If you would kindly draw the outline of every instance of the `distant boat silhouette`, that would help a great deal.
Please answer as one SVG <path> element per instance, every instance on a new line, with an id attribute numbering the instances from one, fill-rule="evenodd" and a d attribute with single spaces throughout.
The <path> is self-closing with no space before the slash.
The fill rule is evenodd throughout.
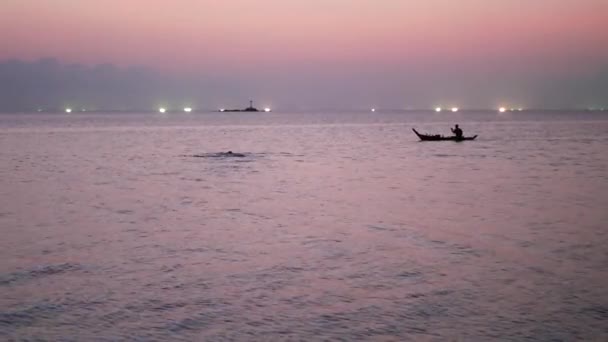
<path id="1" fill-rule="evenodd" d="M 221 109 L 218 111 L 223 112 L 259 112 L 259 110 L 253 106 L 253 102 L 254 101 L 250 100 L 250 106 L 244 109 Z"/>
<path id="2" fill-rule="evenodd" d="M 422 134 L 415 130 L 417 129 L 412 129 L 417 136 L 418 136 L 421 141 L 457 141 L 474 140 L 477 138 L 477 134 L 471 137 L 465 137 L 447 136 L 447 137 L 440 135 L 434 135 Z"/>

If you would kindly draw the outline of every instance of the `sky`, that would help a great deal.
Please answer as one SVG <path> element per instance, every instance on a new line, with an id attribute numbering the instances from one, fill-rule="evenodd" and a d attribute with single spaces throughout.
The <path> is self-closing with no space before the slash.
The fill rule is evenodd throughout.
<path id="1" fill-rule="evenodd" d="M 10 109 L 30 107 L 75 104 L 109 108 L 188 105 L 209 108 L 246 104 L 251 97 L 264 104 L 288 108 L 431 108 L 439 105 L 475 108 L 492 108 L 503 106 L 550 108 L 608 106 L 608 0 L 171 0 L 3 0 L 0 4 L 0 81 L 0 105 Z"/>

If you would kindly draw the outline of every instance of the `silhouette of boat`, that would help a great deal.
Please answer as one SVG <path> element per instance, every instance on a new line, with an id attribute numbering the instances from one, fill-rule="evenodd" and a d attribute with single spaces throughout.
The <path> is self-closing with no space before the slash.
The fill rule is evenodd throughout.
<path id="1" fill-rule="evenodd" d="M 477 136 L 478 135 L 475 135 L 471 137 L 462 137 L 450 136 L 434 135 L 422 134 L 417 131 L 414 129 L 412 129 L 417 136 L 418 136 L 421 141 L 456 141 L 475 140 Z"/>
<path id="2" fill-rule="evenodd" d="M 250 106 L 244 109 L 221 109 L 218 111 L 223 112 L 259 112 L 259 110 L 253 106 L 253 102 L 254 101 L 250 100 Z"/>

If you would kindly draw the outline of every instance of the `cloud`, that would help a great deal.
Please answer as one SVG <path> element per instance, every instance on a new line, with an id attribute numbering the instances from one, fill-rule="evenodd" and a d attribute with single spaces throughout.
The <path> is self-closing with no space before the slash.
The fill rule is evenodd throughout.
<path id="1" fill-rule="evenodd" d="M 281 107 L 285 110 L 325 108 L 348 109 L 376 107 L 387 108 L 431 108 L 437 105 L 467 108 L 495 108 L 500 105 L 537 108 L 608 107 L 608 67 L 583 74 L 531 73 L 523 70 L 508 72 L 483 67 L 434 69 L 428 65 L 403 67 L 372 65 L 354 65 L 328 67 L 316 64 L 280 66 L 246 72 L 238 71 L 226 72 L 210 76 L 190 74 L 164 74 L 148 68 L 138 67 L 121 68 L 111 64 L 89 66 L 78 64 L 66 64 L 50 57 L 35 61 L 9 60 L 0 63 L 0 111 L 34 111 L 38 108 L 61 110 L 66 107 L 106 110 L 153 110 L 161 106 L 177 109 L 188 106 L 200 109 L 213 109 L 246 105 L 248 99 L 253 98 L 261 106 Z"/>
<path id="2" fill-rule="evenodd" d="M 140 67 L 120 68 L 110 64 L 87 66 L 79 64 L 63 64 L 54 58 L 45 58 L 34 62 L 11 60 L 0 62 L 0 110 L 11 111 L 34 110 L 38 108 L 57 110 L 66 107 L 115 110 L 135 109 L 139 110 L 152 109 L 159 105 L 186 105 L 193 106 L 202 98 L 215 95 L 207 93 L 210 89 L 222 89 L 222 85 L 215 86 L 205 79 L 183 77 L 179 78 L 161 74 L 151 69 Z"/>

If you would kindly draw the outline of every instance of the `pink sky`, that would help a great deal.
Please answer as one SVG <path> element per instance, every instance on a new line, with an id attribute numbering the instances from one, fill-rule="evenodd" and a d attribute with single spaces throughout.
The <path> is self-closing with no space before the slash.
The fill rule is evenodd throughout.
<path id="1" fill-rule="evenodd" d="M 122 66 L 146 66 L 180 78 L 179 85 L 188 79 L 209 80 L 207 88 L 195 90 L 200 94 L 218 93 L 205 101 L 224 95 L 236 101 L 244 97 L 264 97 L 288 104 L 309 103 L 339 105 L 358 101 L 362 107 L 376 102 L 398 107 L 406 105 L 426 106 L 443 103 L 477 106 L 494 106 L 504 104 L 551 106 L 588 106 L 606 103 L 608 87 L 608 0 L 102 0 L 2 0 L 0 7 L 0 61 L 11 59 L 33 61 L 50 56 L 64 63 L 78 63 L 90 66 L 106 63 Z M 233 90 L 218 90 L 222 83 Z"/>
<path id="2" fill-rule="evenodd" d="M 579 62 L 587 67 L 608 60 L 608 0 L 426 0 L 414 1 L 392 0 L 177 0 L 173 1 L 159 0 L 3 0 L 0 13 L 0 58 L 36 59 L 42 57 L 55 57 L 65 61 L 89 64 L 112 63 L 119 65 L 144 65 L 166 70 L 185 71 L 232 68 L 245 70 L 266 65 L 288 67 L 295 63 L 317 63 L 330 66 L 334 64 L 360 66 L 380 64 L 411 65 L 423 63 L 439 68 L 460 64 L 471 66 L 505 64 L 509 67 L 533 67 L 539 65 L 561 67 Z"/>

